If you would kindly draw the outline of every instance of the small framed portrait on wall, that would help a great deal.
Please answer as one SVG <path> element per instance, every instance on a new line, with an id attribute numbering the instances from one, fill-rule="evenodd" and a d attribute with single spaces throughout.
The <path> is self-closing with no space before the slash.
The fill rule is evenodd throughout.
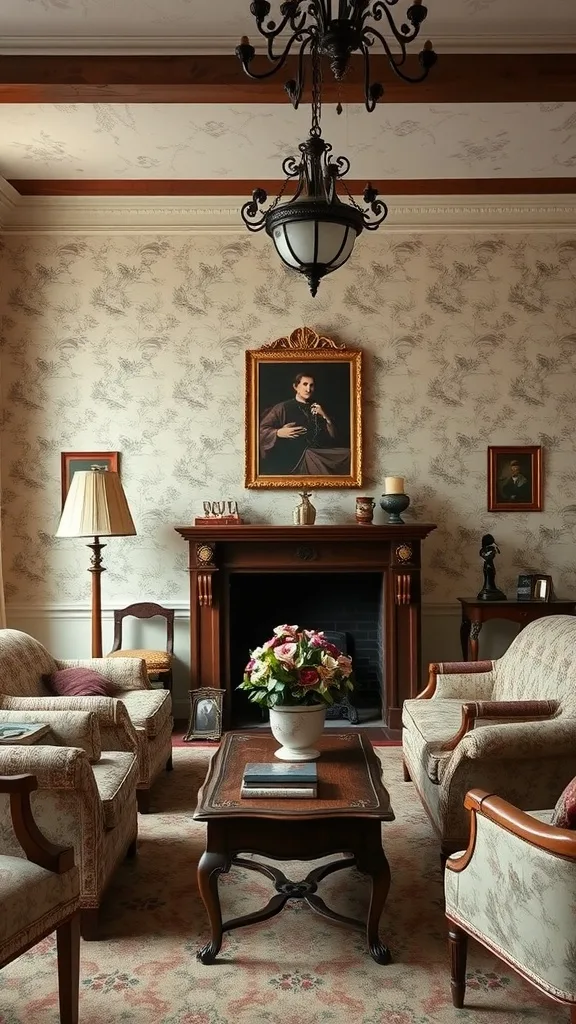
<path id="1" fill-rule="evenodd" d="M 119 452 L 61 452 L 61 481 L 62 503 L 63 508 L 73 475 L 77 471 L 88 471 L 94 466 L 114 472 L 119 473 Z"/>
<path id="2" fill-rule="evenodd" d="M 538 446 L 493 446 L 488 448 L 488 511 L 541 511 L 543 503 L 542 498 L 542 448 Z"/>
<path id="3" fill-rule="evenodd" d="M 322 337 L 310 328 L 303 327 L 258 350 L 246 352 L 246 420 L 245 485 L 252 488 L 282 488 L 359 487 L 362 481 L 361 381 L 361 352 L 346 349 L 330 339 Z"/>
<path id="4" fill-rule="evenodd" d="M 222 714 L 224 690 L 210 687 L 204 687 L 189 691 L 191 704 L 190 717 L 187 732 L 184 737 L 185 741 L 200 739 L 212 740 L 221 738 L 222 730 Z"/>

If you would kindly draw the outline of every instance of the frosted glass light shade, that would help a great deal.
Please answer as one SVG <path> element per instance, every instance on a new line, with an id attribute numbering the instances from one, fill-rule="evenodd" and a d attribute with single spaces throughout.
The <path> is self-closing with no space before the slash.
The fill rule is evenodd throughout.
<path id="1" fill-rule="evenodd" d="M 297 270 L 314 266 L 323 266 L 326 273 L 341 267 L 351 255 L 357 235 L 353 227 L 348 224 L 316 219 L 287 221 L 274 229 L 272 234 L 273 240 L 279 255 L 285 264 Z"/>
<path id="2" fill-rule="evenodd" d="M 56 535 L 58 537 L 81 537 L 124 536 L 135 535 L 136 531 L 118 473 L 99 469 L 74 472 Z"/>

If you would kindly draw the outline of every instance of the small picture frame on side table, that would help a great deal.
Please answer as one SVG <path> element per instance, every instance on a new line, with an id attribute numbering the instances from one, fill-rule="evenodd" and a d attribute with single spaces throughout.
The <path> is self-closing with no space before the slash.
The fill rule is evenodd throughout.
<path id="1" fill-rule="evenodd" d="M 224 690 L 210 687 L 203 687 L 195 690 L 189 690 L 191 706 L 188 728 L 183 740 L 188 741 L 201 739 L 208 740 L 220 740 L 222 733 L 222 713 Z"/>
<path id="2" fill-rule="evenodd" d="M 552 599 L 552 578 L 549 574 L 534 573 L 532 574 L 521 574 L 518 576 L 517 589 L 517 601 L 538 601 L 547 602 Z"/>
<path id="3" fill-rule="evenodd" d="M 550 601 L 552 596 L 552 576 L 545 574 L 534 574 L 532 578 L 532 600 L 546 602 Z"/>

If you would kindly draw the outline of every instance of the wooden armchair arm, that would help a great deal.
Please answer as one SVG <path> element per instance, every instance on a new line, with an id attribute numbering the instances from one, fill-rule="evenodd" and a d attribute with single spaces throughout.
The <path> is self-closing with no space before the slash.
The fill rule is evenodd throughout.
<path id="1" fill-rule="evenodd" d="M 418 694 L 416 699 L 428 699 L 432 697 L 436 690 L 438 675 L 457 674 L 469 674 L 490 672 L 493 668 L 494 664 L 493 660 L 483 660 L 485 661 L 468 662 L 430 663 L 428 681 L 426 688 Z"/>
<path id="2" fill-rule="evenodd" d="M 464 854 L 455 858 L 449 858 L 446 863 L 446 869 L 454 871 L 461 871 L 467 866 L 473 854 L 476 841 L 478 815 L 487 818 L 529 844 L 542 850 L 576 861 L 576 832 L 548 824 L 541 821 L 502 798 L 479 789 L 472 789 L 465 796 L 464 805 L 471 813 L 471 826 L 469 844 Z"/>
<path id="3" fill-rule="evenodd" d="M 462 720 L 460 728 L 456 735 L 442 744 L 442 750 L 447 751 L 455 749 L 463 737 L 474 727 L 474 723 L 479 719 L 504 719 L 511 721 L 534 720 L 553 717 L 558 710 L 559 702 L 552 700 L 532 700 L 528 701 L 475 701 L 463 703 L 462 708 Z"/>
<path id="4" fill-rule="evenodd" d="M 15 835 L 26 855 L 27 859 L 40 866 L 57 873 L 63 873 L 74 866 L 74 847 L 65 848 L 52 844 L 39 829 L 33 816 L 30 801 L 30 793 L 38 788 L 37 778 L 32 774 L 15 776 L 0 776 L 0 793 L 9 794 L 11 815 Z"/>

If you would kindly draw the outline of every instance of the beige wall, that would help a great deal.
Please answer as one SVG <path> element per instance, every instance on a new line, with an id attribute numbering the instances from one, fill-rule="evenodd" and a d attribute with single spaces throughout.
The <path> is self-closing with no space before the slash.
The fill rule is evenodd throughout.
<path id="1" fill-rule="evenodd" d="M 317 490 L 318 523 L 352 520 L 355 493 L 382 493 L 384 475 L 404 475 L 414 517 L 439 524 L 424 546 L 425 601 L 432 606 L 454 606 L 457 595 L 477 593 L 483 579 L 478 551 L 482 533 L 493 532 L 502 552 L 497 561 L 497 583 L 512 595 L 519 571 L 551 571 L 558 594 L 576 594 L 576 466 L 573 454 L 576 419 L 576 236 L 540 232 L 387 234 L 385 226 L 372 236 L 363 235 L 348 266 L 323 282 L 314 301 L 303 282 L 281 268 L 267 237 L 238 234 L 57 234 L 7 235 L 1 240 L 2 392 L 3 426 L 2 464 L 4 565 L 9 606 L 21 610 L 30 606 L 85 606 L 88 598 L 87 550 L 81 541 L 53 539 L 60 509 L 60 454 L 61 450 L 120 450 L 122 477 L 138 531 L 137 538 L 111 540 L 105 551 L 104 604 L 145 598 L 187 604 L 186 549 L 172 526 L 191 522 L 205 498 L 235 497 L 246 518 L 289 523 L 297 492 L 246 491 L 243 486 L 244 354 L 304 323 L 365 352 L 364 421 L 366 476 L 361 492 Z M 486 511 L 486 449 L 489 444 L 540 444 L 544 446 L 544 512 L 491 514 Z"/>

